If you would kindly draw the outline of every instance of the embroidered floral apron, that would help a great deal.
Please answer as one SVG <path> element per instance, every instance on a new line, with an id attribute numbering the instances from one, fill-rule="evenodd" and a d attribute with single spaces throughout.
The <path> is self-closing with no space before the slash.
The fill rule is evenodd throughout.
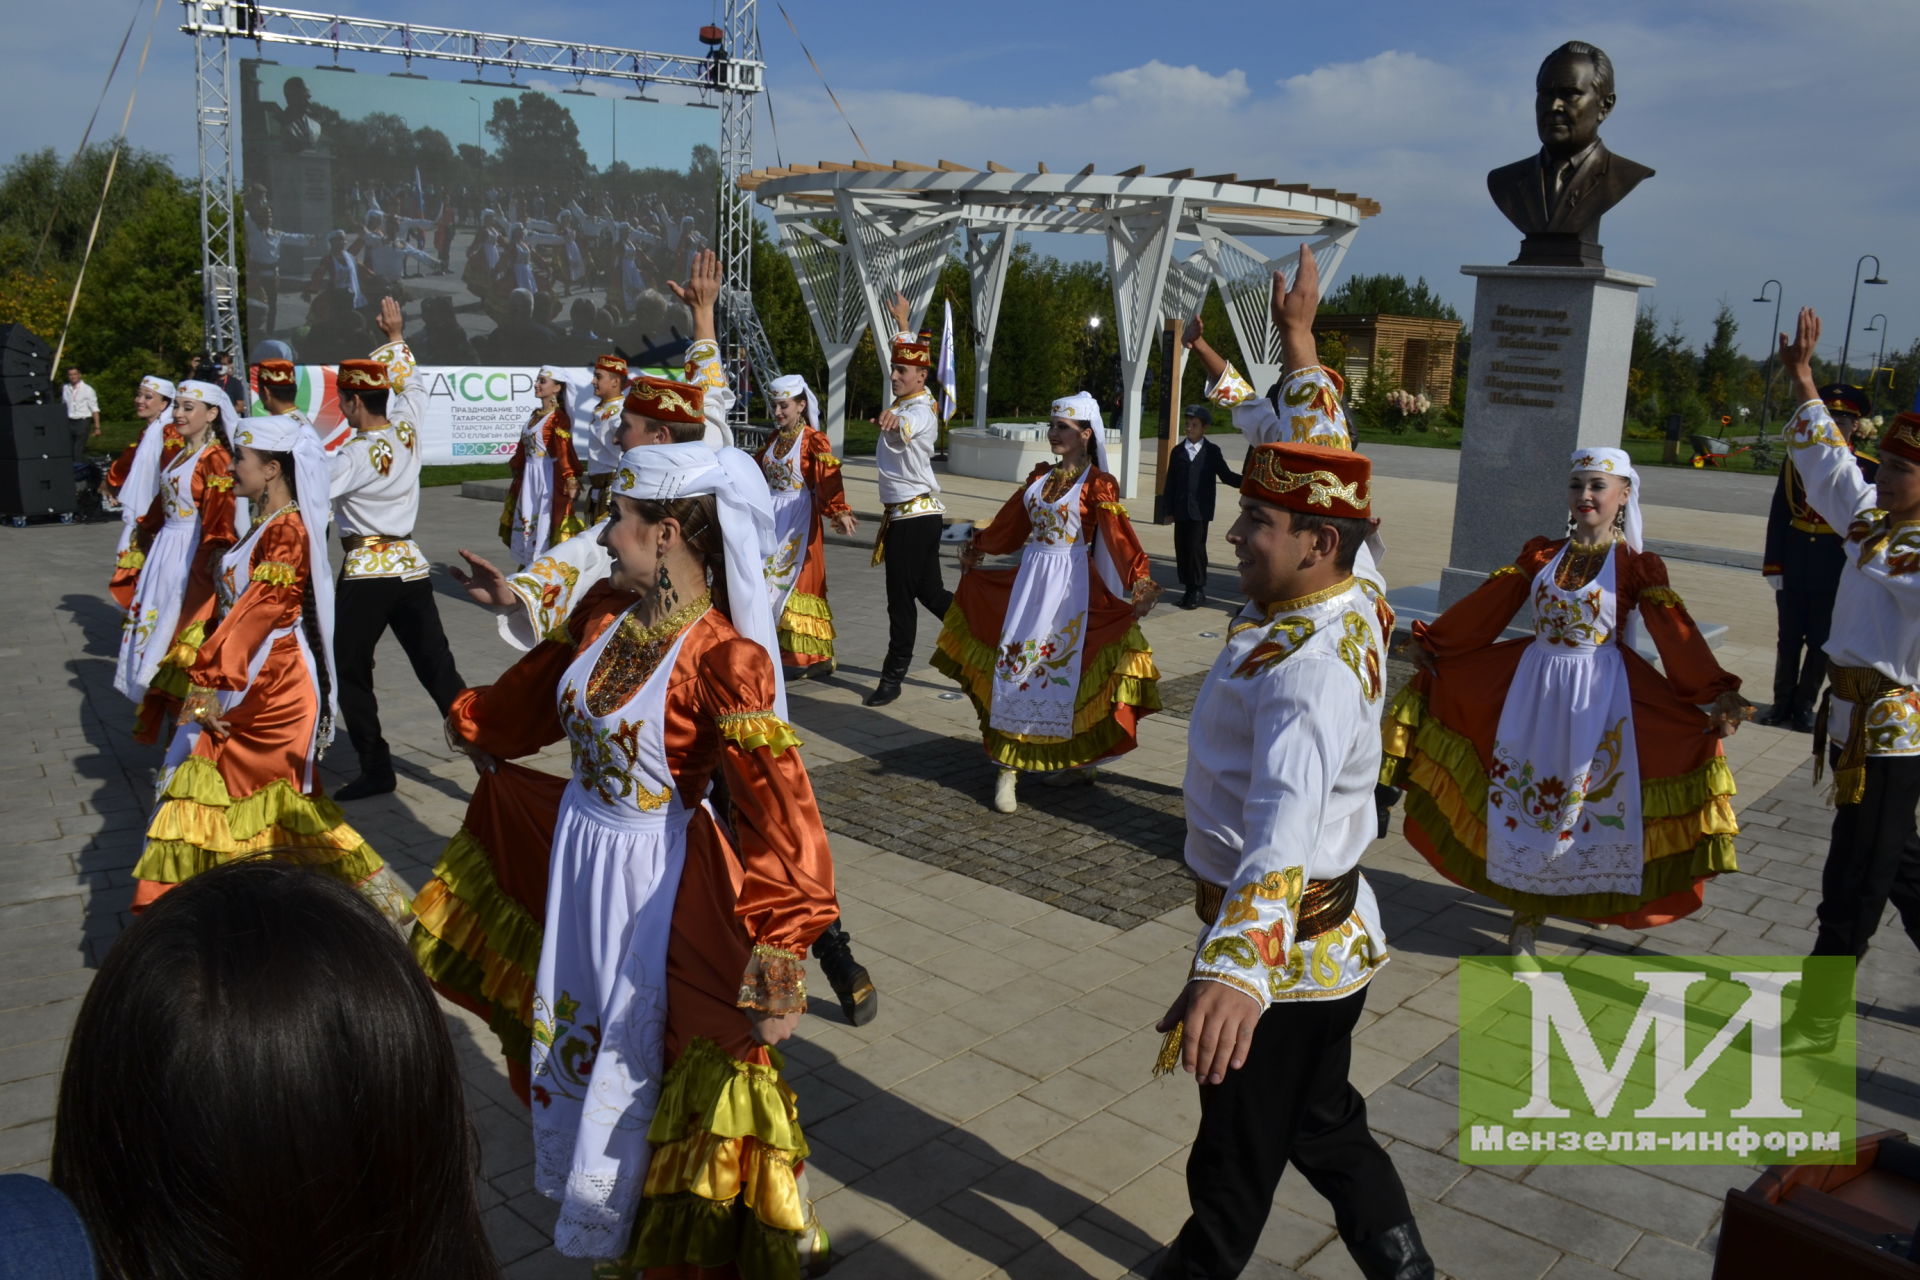
<path id="1" fill-rule="evenodd" d="M 530 564 L 548 549 L 551 536 L 553 512 L 553 460 L 545 445 L 545 425 L 551 415 L 541 414 L 523 432 L 524 459 L 513 519 L 510 550 L 522 566 Z"/>
<path id="2" fill-rule="evenodd" d="M 620 1254 L 629 1241 L 649 1161 L 648 1128 L 659 1099 L 663 1068 L 669 933 L 693 807 L 673 788 L 664 739 L 665 698 L 685 630 L 626 704 L 597 716 L 586 704 L 590 679 L 620 625 L 618 621 L 582 651 L 561 680 L 558 712 L 572 749 L 574 774 L 563 796 L 552 848 L 544 935 L 536 980 L 531 1071 L 536 1187 L 562 1204 L 555 1232 L 556 1248 L 569 1256 L 605 1258 Z"/>
<path id="3" fill-rule="evenodd" d="M 176 638 L 177 623 L 193 560 L 200 543 L 200 514 L 192 495 L 192 483 L 200 450 L 181 450 L 178 458 L 161 474 L 158 492 L 164 503 L 164 522 L 152 541 L 124 621 L 114 681 L 115 688 L 137 703 L 144 699 L 159 667 Z"/>
<path id="4" fill-rule="evenodd" d="M 774 518 L 774 551 L 766 559 L 765 576 L 774 618 L 779 620 L 807 559 L 811 538 L 810 523 L 815 519 L 813 495 L 807 487 L 802 466 L 802 448 L 806 434 L 804 429 L 796 431 L 790 448 L 777 457 L 770 447 L 761 464 L 772 499 Z"/>
<path id="5" fill-rule="evenodd" d="M 1072 738 L 1090 591 L 1090 567 L 1081 518 L 1081 493 L 1088 472 L 1084 470 L 1060 498 L 1049 501 L 1043 492 L 1051 471 L 1038 476 L 1026 490 L 1025 503 L 1032 527 L 1012 589 L 999 641 L 993 680 L 990 726 L 1003 733 L 1041 740 Z"/>
<path id="6" fill-rule="evenodd" d="M 1641 789 L 1627 675 L 1622 653 L 1616 554 L 1609 554 L 1593 581 L 1575 590 L 1558 586 L 1557 577 L 1566 548 L 1533 581 L 1535 636 L 1521 659 L 1505 700 L 1495 739 L 1486 810 L 1488 878 L 1498 885 L 1540 895 L 1640 894 L 1643 876 Z"/>

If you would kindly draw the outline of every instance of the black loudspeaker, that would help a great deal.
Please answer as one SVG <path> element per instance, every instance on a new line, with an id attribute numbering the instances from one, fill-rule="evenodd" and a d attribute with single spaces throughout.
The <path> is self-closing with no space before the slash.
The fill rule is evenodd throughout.
<path id="1" fill-rule="evenodd" d="M 70 457 L 0 461 L 0 515 L 23 516 L 72 513 L 75 509 L 76 497 L 73 463 Z"/>
<path id="2" fill-rule="evenodd" d="M 71 460 L 74 441 L 61 403 L 41 404 L 0 404 L 0 460 L 54 458 Z"/>
<path id="3" fill-rule="evenodd" d="M 0 397 L 10 404 L 30 403 L 52 399 L 52 352 L 46 343 L 24 327 L 16 324 L 0 325 Z"/>

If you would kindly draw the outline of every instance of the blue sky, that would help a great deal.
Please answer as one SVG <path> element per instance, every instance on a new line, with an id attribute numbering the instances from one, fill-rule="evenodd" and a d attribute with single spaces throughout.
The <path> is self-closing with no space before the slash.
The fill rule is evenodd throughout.
<path id="1" fill-rule="evenodd" d="M 1423 275 L 1465 313 L 1472 293 L 1458 265 L 1509 260 L 1518 240 L 1484 194 L 1484 171 L 1532 151 L 1531 78 L 1540 57 L 1568 37 L 1596 42 L 1616 61 L 1620 104 L 1602 132 L 1611 148 L 1659 171 L 1604 222 L 1608 264 L 1659 278 L 1650 301 L 1699 339 L 1722 298 L 1734 305 L 1744 348 L 1759 355 L 1773 309 L 1750 301 L 1770 276 L 1784 281 L 1787 308 L 1819 306 L 1837 355 L 1856 257 L 1876 252 L 1890 285 L 1862 289 L 1852 352 L 1859 366 L 1880 338 L 1858 332 L 1877 311 L 1889 315 L 1889 348 L 1905 347 L 1920 331 L 1920 252 L 1909 251 L 1911 210 L 1920 200 L 1920 113 L 1914 109 L 1911 56 L 1920 45 L 1920 4 L 1912 0 L 1614 0 L 1610 3 L 1358 0 L 1337 6 L 1231 2 L 1185 7 L 1131 0 L 1060 4 L 983 0 L 947 6 L 786 0 L 787 8 L 875 158 L 1028 166 L 1223 170 L 1361 191 L 1385 206 L 1359 233 L 1346 269 Z M 133 6 L 128 0 L 65 0 L 59 22 L 18 29 L 0 116 L 0 158 L 37 146 L 75 144 Z M 384 11 L 355 0 L 356 10 L 414 21 L 667 50 L 691 50 L 713 4 L 597 0 L 532 8 L 499 0 L 408 0 Z M 859 153 L 776 8 L 764 4 L 761 25 L 783 159 L 853 159 Z M 192 44 L 177 31 L 180 6 L 165 0 L 130 138 L 192 163 Z M 764 111 L 756 140 L 759 163 L 777 159 Z M 281 49 L 281 62 L 315 65 L 327 56 Z M 116 122 L 126 98 L 117 84 L 102 119 Z M 460 68 L 414 68 L 458 79 Z"/>

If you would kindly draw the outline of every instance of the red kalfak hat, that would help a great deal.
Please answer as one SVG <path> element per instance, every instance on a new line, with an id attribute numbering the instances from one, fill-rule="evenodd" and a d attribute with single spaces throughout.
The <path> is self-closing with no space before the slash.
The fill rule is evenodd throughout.
<path id="1" fill-rule="evenodd" d="M 697 384 L 681 382 L 643 374 L 634 380 L 628 389 L 623 409 L 657 422 L 695 424 L 704 422 L 704 389 Z"/>

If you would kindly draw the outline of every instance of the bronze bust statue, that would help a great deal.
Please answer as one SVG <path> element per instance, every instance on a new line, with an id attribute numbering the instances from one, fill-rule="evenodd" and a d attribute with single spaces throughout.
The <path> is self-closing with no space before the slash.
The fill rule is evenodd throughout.
<path id="1" fill-rule="evenodd" d="M 1488 190 L 1501 212 L 1525 235 L 1514 265 L 1603 267 L 1602 246 L 1596 242 L 1600 217 L 1655 171 L 1610 152 L 1598 136 L 1599 126 L 1615 105 L 1613 66 L 1604 51 L 1583 42 L 1570 41 L 1547 55 L 1536 76 L 1536 124 L 1542 147 L 1536 155 L 1488 172 Z"/>

